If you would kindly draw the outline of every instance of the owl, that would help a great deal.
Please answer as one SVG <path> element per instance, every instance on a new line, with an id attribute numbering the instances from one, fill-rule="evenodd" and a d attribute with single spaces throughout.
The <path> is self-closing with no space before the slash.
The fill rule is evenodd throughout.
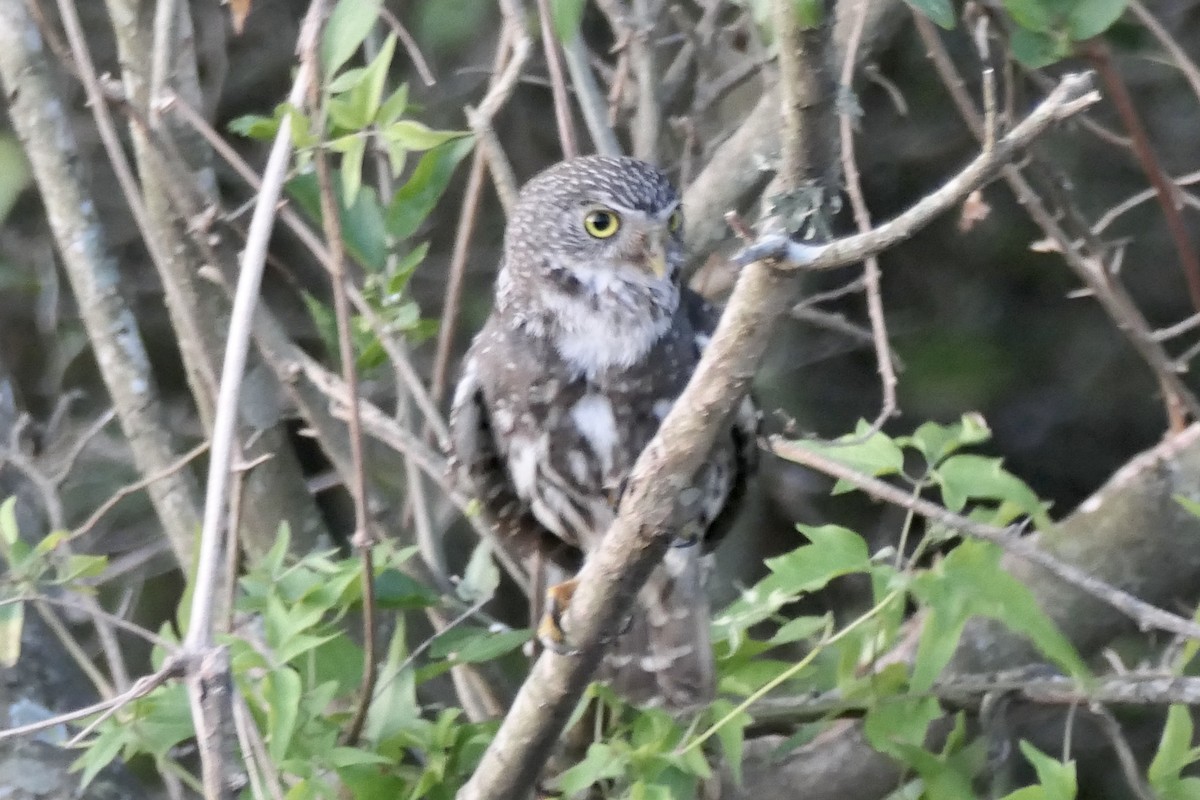
<path id="1" fill-rule="evenodd" d="M 534 549 L 571 574 L 601 541 L 614 519 L 629 472 L 692 375 L 715 323 L 714 311 L 697 295 L 681 285 L 683 219 L 678 194 L 662 171 L 637 159 L 590 156 L 563 161 L 526 183 L 508 221 L 492 312 L 467 352 L 450 413 L 455 462 L 500 539 L 527 553 Z M 727 528 L 755 459 L 757 413 L 747 400 L 721 434 L 702 468 L 677 498 L 673 543 L 638 595 L 630 621 L 609 647 L 599 676 L 632 704 L 682 710 L 696 708 L 711 699 L 715 686 L 705 582 L 711 548 Z M 570 632 L 562 627 L 562 613 L 575 586 L 570 579 L 549 588 L 539 638 L 553 650 L 569 649 Z"/>

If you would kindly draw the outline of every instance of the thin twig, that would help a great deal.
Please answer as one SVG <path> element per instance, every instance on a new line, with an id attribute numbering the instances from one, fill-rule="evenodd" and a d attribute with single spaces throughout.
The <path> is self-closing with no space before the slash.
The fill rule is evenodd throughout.
<path id="1" fill-rule="evenodd" d="M 178 0 L 159 0 L 155 5 L 155 14 L 153 26 L 153 48 L 151 56 L 151 65 L 148 107 L 151 109 L 151 124 L 157 122 L 157 116 L 154 112 L 155 102 L 162 94 L 169 81 L 170 62 L 176 52 L 174 32 L 174 27 L 179 11 Z"/>
<path id="2" fill-rule="evenodd" d="M 550 76 L 555 116 L 563 158 L 568 159 L 576 157 L 579 153 L 560 54 L 548 0 L 536 0 L 543 48 Z"/>
<path id="3" fill-rule="evenodd" d="M 637 85 L 637 103 L 632 126 L 633 149 L 634 155 L 643 160 L 654 162 L 658 160 L 658 146 L 662 123 L 662 112 L 659 99 L 659 94 L 662 78 L 658 71 L 655 47 L 655 35 L 662 6 L 661 0 L 633 0 L 632 6 L 633 12 L 631 22 L 633 33 L 630 43 L 630 61 Z"/>
<path id="4" fill-rule="evenodd" d="M 882 396 L 881 407 L 869 429 L 878 431 L 887 421 L 898 413 L 896 391 L 897 379 L 892 358 L 881 295 L 878 257 L 872 256 L 865 259 L 863 280 Z M 853 129 L 856 121 L 848 110 L 842 110 L 838 114 L 843 176 L 857 227 L 860 232 L 868 232 L 871 227 L 870 213 L 863 194 L 855 153 Z M 840 81 L 844 91 L 849 91 L 852 85 L 858 49 L 865 25 L 868 3 L 859 3 L 858 12 L 847 41 Z"/>
<path id="5" fill-rule="evenodd" d="M 226 782 L 222 737 L 227 709 L 232 717 L 227 681 L 223 682 L 218 671 L 228 662 L 212 649 L 215 602 L 219 585 L 227 493 L 238 418 L 238 403 L 254 322 L 254 315 L 269 242 L 292 148 L 292 114 L 283 115 L 264 170 L 262 184 L 241 257 L 238 284 L 231 313 L 212 434 L 210 460 L 198 560 L 184 652 L 199 665 L 189 675 L 189 697 L 198 739 L 206 795 L 216 799 L 230 796 L 232 789 Z M 316 75 L 314 70 L 319 33 L 326 9 L 326 0 L 312 0 L 301 28 L 298 45 L 300 64 L 287 102 L 293 107 L 300 108 Z"/>
<path id="6" fill-rule="evenodd" d="M 1116 219 L 1138 205 L 1156 197 L 1156 190 L 1152 187 L 1133 194 L 1125 200 L 1115 205 L 1099 217 L 1091 227 L 1092 234 L 1097 236 L 1110 226 Z M 1182 195 L 1184 202 L 1193 208 L 1200 208 L 1200 199 L 1190 193 L 1182 192 L 1179 187 L 1200 182 L 1200 169 L 1178 177 L 1169 178 L 1175 194 Z"/>
<path id="7" fill-rule="evenodd" d="M 423 82 L 428 86 L 436 85 L 436 80 L 416 42 L 402 22 L 384 5 L 380 10 L 380 16 L 392 29 L 397 35 Z"/>
<path id="8" fill-rule="evenodd" d="M 1174 198 L 1171 185 L 1161 165 L 1123 79 L 1113 63 L 1111 52 L 1104 42 L 1096 38 L 1083 46 L 1083 53 L 1096 69 L 1107 89 L 1109 95 L 1132 140 L 1133 149 L 1139 163 L 1155 191 L 1186 280 L 1193 309 L 1200 312 L 1200 258 Z"/>
<path id="9" fill-rule="evenodd" d="M 31 723 L 0 731 L 0 741 L 23 737 L 94 715 L 94 714 L 115 711 L 135 699 L 144 696 L 173 677 L 178 677 L 184 673 L 184 665 L 183 661 L 170 656 L 161 669 L 150 675 L 140 678 L 126 692 L 83 708 L 61 714 Z"/>
<path id="10" fill-rule="evenodd" d="M 1200 100 L 1200 67 L 1157 18 L 1138 0 L 1130 0 L 1127 7 L 1161 44 L 1173 60 L 1178 69 L 1182 72 L 1196 98 Z"/>
<path id="11" fill-rule="evenodd" d="M 1050 211 L 1019 169 L 1011 165 L 1003 168 L 1001 174 L 1018 200 L 1049 239 L 1056 242 L 1068 266 L 1081 278 L 1153 372 L 1164 390 L 1168 416 L 1173 416 L 1173 408 L 1183 407 L 1195 418 L 1200 419 L 1200 401 L 1180 379 L 1175 363 L 1157 342 L 1146 320 L 1118 281 L 1114 281 L 1100 258 L 1084 250 L 1063 228 L 1058 216 Z M 964 82 L 943 44 L 937 29 L 922 13 L 913 13 L 914 23 L 933 63 L 965 123 L 979 141 L 984 139 L 983 121 L 966 91 Z"/>
<path id="12" fill-rule="evenodd" d="M 111 495 L 81 524 L 72 531 L 70 539 L 73 540 L 86 534 L 111 510 L 123 499 L 184 468 L 192 461 L 208 449 L 209 443 L 205 440 L 180 457 L 177 461 L 152 474 L 147 475 L 138 480 L 123 486 Z"/>
<path id="13" fill-rule="evenodd" d="M 439 327 L 430 392 L 436 403 L 443 399 L 448 380 L 449 367 L 457 326 L 467 261 L 470 253 L 476 218 L 482 194 L 483 180 L 486 168 L 486 158 L 482 149 L 477 147 L 474 153 L 458 221 L 443 300 L 441 322 Z"/>
<path id="14" fill-rule="evenodd" d="M 377 540 L 370 526 L 367 511 L 367 494 L 357 371 L 352 334 L 341 220 L 327 150 L 318 146 L 313 154 L 319 189 L 319 197 L 326 242 L 330 252 L 330 272 L 342 379 L 347 392 L 347 423 L 352 466 L 352 481 L 349 487 L 355 510 L 355 530 L 351 540 L 352 545 L 362 556 L 362 575 L 364 664 L 359 703 L 345 734 L 346 745 L 353 746 L 357 743 L 367 716 L 377 674 L 376 612 L 372 550 Z M 326 123 L 318 82 L 314 79 L 309 86 L 309 107 L 318 117 L 317 130 L 323 130 Z M 306 55 L 314 61 L 309 68 L 316 74 L 316 53 L 313 49 Z"/>
<path id="15" fill-rule="evenodd" d="M 567 69 L 594 148 L 597 154 L 616 156 L 622 154 L 622 148 L 608 119 L 606 99 L 601 92 L 590 64 L 588 51 L 581 35 L 577 32 L 563 46 Z"/>

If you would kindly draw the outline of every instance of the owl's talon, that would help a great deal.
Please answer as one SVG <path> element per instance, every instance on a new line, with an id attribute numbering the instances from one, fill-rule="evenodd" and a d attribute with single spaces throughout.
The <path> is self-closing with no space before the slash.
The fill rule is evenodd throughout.
<path id="1" fill-rule="evenodd" d="M 538 639 L 545 648 L 561 655 L 571 655 L 578 651 L 570 644 L 563 626 L 564 616 L 577 587 L 577 580 L 571 579 L 552 586 L 546 590 L 545 599 L 546 607 L 537 629 Z"/>
<path id="2" fill-rule="evenodd" d="M 702 533 L 689 531 L 690 532 L 682 532 L 674 538 L 671 543 L 671 547 L 676 548 L 684 548 L 693 546 L 699 543 L 703 537 Z"/>

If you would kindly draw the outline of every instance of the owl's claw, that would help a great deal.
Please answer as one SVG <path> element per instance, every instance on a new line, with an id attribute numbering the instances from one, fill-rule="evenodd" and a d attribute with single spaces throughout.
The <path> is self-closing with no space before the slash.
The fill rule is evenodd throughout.
<path id="1" fill-rule="evenodd" d="M 687 526 L 674 537 L 671 543 L 671 547 L 676 548 L 684 548 L 693 546 L 699 543 L 703 538 L 704 533 L 703 530 L 694 526 Z"/>
<path id="2" fill-rule="evenodd" d="M 571 655 L 577 652 L 568 640 L 567 635 L 563 627 L 564 615 L 577 587 L 577 579 L 572 579 L 550 586 L 545 592 L 545 612 L 538 625 L 537 634 L 539 640 L 544 647 L 560 655 Z"/>

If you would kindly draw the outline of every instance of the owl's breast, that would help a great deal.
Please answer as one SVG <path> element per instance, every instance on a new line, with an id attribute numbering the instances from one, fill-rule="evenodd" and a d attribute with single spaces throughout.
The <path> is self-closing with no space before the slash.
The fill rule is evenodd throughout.
<path id="1" fill-rule="evenodd" d="M 496 342 L 491 351 L 482 353 L 481 368 L 493 429 L 517 494 L 528 503 L 539 521 L 554 533 L 587 551 L 610 525 L 629 472 L 689 379 L 698 355 L 692 343 L 669 333 L 637 364 L 592 375 L 581 374 L 556 355 L 555 349 L 532 342 Z"/>

